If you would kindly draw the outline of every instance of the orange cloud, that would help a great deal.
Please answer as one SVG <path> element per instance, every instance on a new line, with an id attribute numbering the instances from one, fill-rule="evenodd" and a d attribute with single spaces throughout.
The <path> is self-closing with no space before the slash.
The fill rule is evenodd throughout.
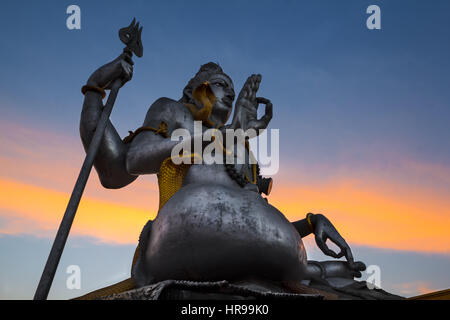
<path id="1" fill-rule="evenodd" d="M 269 202 L 281 210 L 291 221 L 302 219 L 307 211 L 325 213 L 348 241 L 355 244 L 403 250 L 442 253 L 450 253 L 450 235 L 449 203 L 447 199 L 431 200 L 416 194 L 411 194 L 409 199 L 400 194 L 386 194 L 379 190 L 367 187 L 362 188 L 355 183 L 341 182 L 334 184 L 312 187 L 298 186 L 291 188 L 281 186 L 275 189 Z M 0 178 L 0 207 L 3 217 L 25 222 L 21 224 L 9 225 L 0 231 L 4 233 L 44 233 L 48 235 L 57 228 L 68 200 L 68 194 Z M 150 210 L 144 206 L 137 206 L 87 197 L 82 200 L 73 228 L 73 234 L 97 237 L 103 241 L 122 243 L 135 243 L 143 224 L 156 215 L 156 209 Z M 144 191 L 135 196 L 145 198 Z M 121 192 L 116 190 L 111 192 Z"/>
<path id="2" fill-rule="evenodd" d="M 450 253 L 450 199 L 444 195 L 438 196 L 429 193 L 424 190 L 416 190 L 409 188 L 406 184 L 399 186 L 387 180 L 381 185 L 374 185 L 369 182 L 362 182 L 357 180 L 342 179 L 321 184 L 302 186 L 297 185 L 285 186 L 280 182 L 281 186 L 275 188 L 270 198 L 270 202 L 283 212 L 291 220 L 303 219 L 307 212 L 323 213 L 331 220 L 343 236 L 351 242 L 355 244 L 402 250 L 443 253 Z"/>
<path id="3" fill-rule="evenodd" d="M 354 244 L 393 249 L 440 253 L 450 253 L 450 171 L 447 167 L 403 161 L 403 165 L 385 169 L 368 164 L 358 169 L 336 170 L 339 174 L 323 176 L 320 166 L 314 165 L 306 167 L 297 164 L 293 167 L 282 166 L 280 174 L 275 177 L 275 186 L 268 200 L 292 221 L 304 218 L 306 212 L 321 212 L 329 218 L 348 241 Z M 53 237 L 64 212 L 71 191 L 83 159 L 84 152 L 77 137 L 69 137 L 17 126 L 13 124 L 1 124 L 0 147 L 3 151 L 0 157 L 0 217 L 4 221 L 0 233 L 28 233 Z M 147 220 L 155 216 L 158 206 L 158 192 L 155 176 L 141 177 L 128 187 L 118 190 L 106 190 L 101 187 L 96 174 L 93 170 L 73 226 L 73 234 L 96 237 L 102 241 L 122 243 L 136 243 L 141 229 Z M 307 172 L 302 177 L 292 172 Z"/>
<path id="4" fill-rule="evenodd" d="M 0 233 L 8 234 L 27 233 L 43 236 L 54 236 L 69 198 L 68 194 L 8 180 L 0 179 L 0 207 L 1 217 L 5 219 L 7 225 L 0 228 Z M 73 226 L 71 234 L 75 235 L 95 237 L 101 241 L 124 244 L 133 244 L 137 242 L 141 230 L 148 219 L 153 219 L 156 213 L 141 208 L 123 205 L 118 203 L 108 202 L 90 198 L 82 198 Z"/>
<path id="5" fill-rule="evenodd" d="M 426 294 L 429 293 L 434 292 L 439 290 L 440 289 L 433 286 L 433 285 L 427 282 L 423 281 L 414 281 L 416 282 L 412 282 L 397 284 L 393 284 L 392 286 L 395 291 L 399 294 L 409 297 Z"/>
<path id="6" fill-rule="evenodd" d="M 71 137 L 30 128 L 26 128 L 10 123 L 0 123 L 0 149 L 2 153 L 0 157 L 0 178 L 30 185 L 38 186 L 46 189 L 59 191 L 67 194 L 72 191 L 85 155 L 82 145 L 78 137 Z M 107 190 L 101 187 L 97 174 L 93 169 L 85 190 L 84 196 L 108 202 L 110 201 L 128 206 L 145 208 L 151 211 L 158 210 L 158 190 L 155 176 L 149 176 L 141 177 L 131 185 L 119 190 Z"/>

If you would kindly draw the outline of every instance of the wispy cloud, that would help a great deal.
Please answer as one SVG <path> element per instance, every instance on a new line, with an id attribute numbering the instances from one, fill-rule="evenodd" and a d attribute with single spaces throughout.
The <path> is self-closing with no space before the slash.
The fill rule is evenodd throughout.
<path id="1" fill-rule="evenodd" d="M 303 218 L 307 212 L 323 213 L 330 218 L 346 239 L 355 244 L 402 250 L 443 253 L 450 253 L 450 200 L 441 189 L 432 194 L 427 188 L 415 188 L 408 185 L 408 181 L 399 182 L 390 180 L 389 173 L 375 172 L 372 180 L 361 180 L 355 177 L 349 176 L 326 182 L 284 185 L 282 180 L 274 189 L 270 202 L 282 211 L 291 220 Z M 380 175 L 384 175 L 383 183 L 379 183 Z"/>
<path id="2" fill-rule="evenodd" d="M 279 176 L 275 177 L 275 186 L 268 201 L 278 208 L 291 220 L 302 219 L 307 212 L 320 212 L 327 215 L 350 243 L 376 247 L 425 252 L 450 253 L 450 201 L 446 192 L 448 169 L 424 164 L 408 164 L 401 168 L 405 173 L 399 176 L 397 167 L 394 171 L 380 169 L 369 164 L 361 175 L 361 169 L 342 171 L 328 179 L 323 179 L 320 168 L 311 166 L 308 174 L 302 175 L 291 166 L 284 166 Z M 1 135 L 0 146 L 4 151 L 0 157 L 0 214 L 7 222 L 2 228 L 3 234 L 25 233 L 51 236 L 60 221 L 83 158 L 81 144 L 74 138 L 52 134 L 52 132 L 26 128 L 13 124 L 9 124 Z M 122 243 L 135 243 L 144 223 L 155 216 L 158 205 L 158 194 L 155 176 L 140 178 L 130 186 L 120 190 L 106 190 L 101 187 L 95 172 L 93 172 L 74 224 L 73 233 L 96 237 L 101 240 Z M 421 175 L 440 177 L 441 184 L 434 186 L 429 183 L 421 185 L 409 183 Z"/>
<path id="3" fill-rule="evenodd" d="M 0 147 L 3 151 L 0 157 L 0 217 L 3 221 L 0 229 L 0 233 L 9 234 L 28 234 L 53 238 L 64 211 L 84 156 L 81 143 L 70 137 L 34 128 L 29 128 L 9 123 L 1 123 Z M 155 177 L 139 180 L 129 187 L 119 190 L 107 190 L 101 187 L 97 176 L 93 170 L 78 211 L 72 230 L 73 234 L 91 236 L 105 242 L 128 244 L 136 243 L 141 229 L 148 219 L 154 218 L 158 205 L 158 192 Z"/>
<path id="4" fill-rule="evenodd" d="M 437 288 L 430 283 L 429 283 L 425 281 L 415 281 L 413 282 L 396 284 L 392 284 L 391 286 L 395 291 L 404 296 L 411 297 L 411 296 L 420 295 L 436 291 L 437 291 L 441 288 Z"/>
<path id="5" fill-rule="evenodd" d="M 5 219 L 3 225 L 0 229 L 0 233 L 7 234 L 31 234 L 50 237 L 54 234 L 69 198 L 69 194 L 7 180 L 0 179 L 0 189 L 5 191 L 0 192 L 0 202 L 1 216 Z M 127 244 L 136 243 L 141 229 L 148 219 L 154 218 L 156 212 L 117 203 L 103 201 L 86 197 L 81 201 L 72 231 L 73 235 L 91 236 L 105 242 Z"/>

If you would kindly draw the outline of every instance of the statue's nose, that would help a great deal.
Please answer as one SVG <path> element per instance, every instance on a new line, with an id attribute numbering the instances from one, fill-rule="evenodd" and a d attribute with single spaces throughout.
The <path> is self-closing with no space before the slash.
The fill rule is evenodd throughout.
<path id="1" fill-rule="evenodd" d="M 227 90 L 225 96 L 227 98 L 231 100 L 232 101 L 234 101 L 235 95 L 235 93 L 233 91 L 229 90 Z"/>

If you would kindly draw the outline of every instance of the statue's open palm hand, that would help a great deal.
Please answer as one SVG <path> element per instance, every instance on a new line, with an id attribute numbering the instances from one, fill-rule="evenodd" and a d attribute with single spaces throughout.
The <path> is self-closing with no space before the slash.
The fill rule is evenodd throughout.
<path id="1" fill-rule="evenodd" d="M 258 135 L 260 130 L 266 129 L 272 117 L 272 103 L 267 99 L 256 96 L 262 78 L 260 74 L 250 76 L 246 81 L 241 91 L 240 92 L 235 105 L 235 112 L 233 117 L 232 126 L 233 129 L 237 129 L 241 128 L 245 131 L 249 129 L 254 129 Z M 257 120 L 257 112 L 259 104 L 265 104 L 266 106 L 264 116 Z"/>

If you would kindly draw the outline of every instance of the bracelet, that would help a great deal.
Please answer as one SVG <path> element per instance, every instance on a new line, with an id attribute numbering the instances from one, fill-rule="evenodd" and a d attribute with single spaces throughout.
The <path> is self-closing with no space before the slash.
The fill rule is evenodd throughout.
<path id="1" fill-rule="evenodd" d="M 313 225 L 311 221 L 311 216 L 313 216 L 313 214 L 312 213 L 308 213 L 306 216 L 307 223 L 309 228 L 312 233 L 314 233 L 314 229 Z"/>
<path id="2" fill-rule="evenodd" d="M 93 91 L 98 93 L 101 94 L 103 100 L 105 98 L 106 94 L 104 89 L 100 87 L 94 86 L 84 85 L 81 89 L 82 94 L 85 95 L 87 91 Z"/>

